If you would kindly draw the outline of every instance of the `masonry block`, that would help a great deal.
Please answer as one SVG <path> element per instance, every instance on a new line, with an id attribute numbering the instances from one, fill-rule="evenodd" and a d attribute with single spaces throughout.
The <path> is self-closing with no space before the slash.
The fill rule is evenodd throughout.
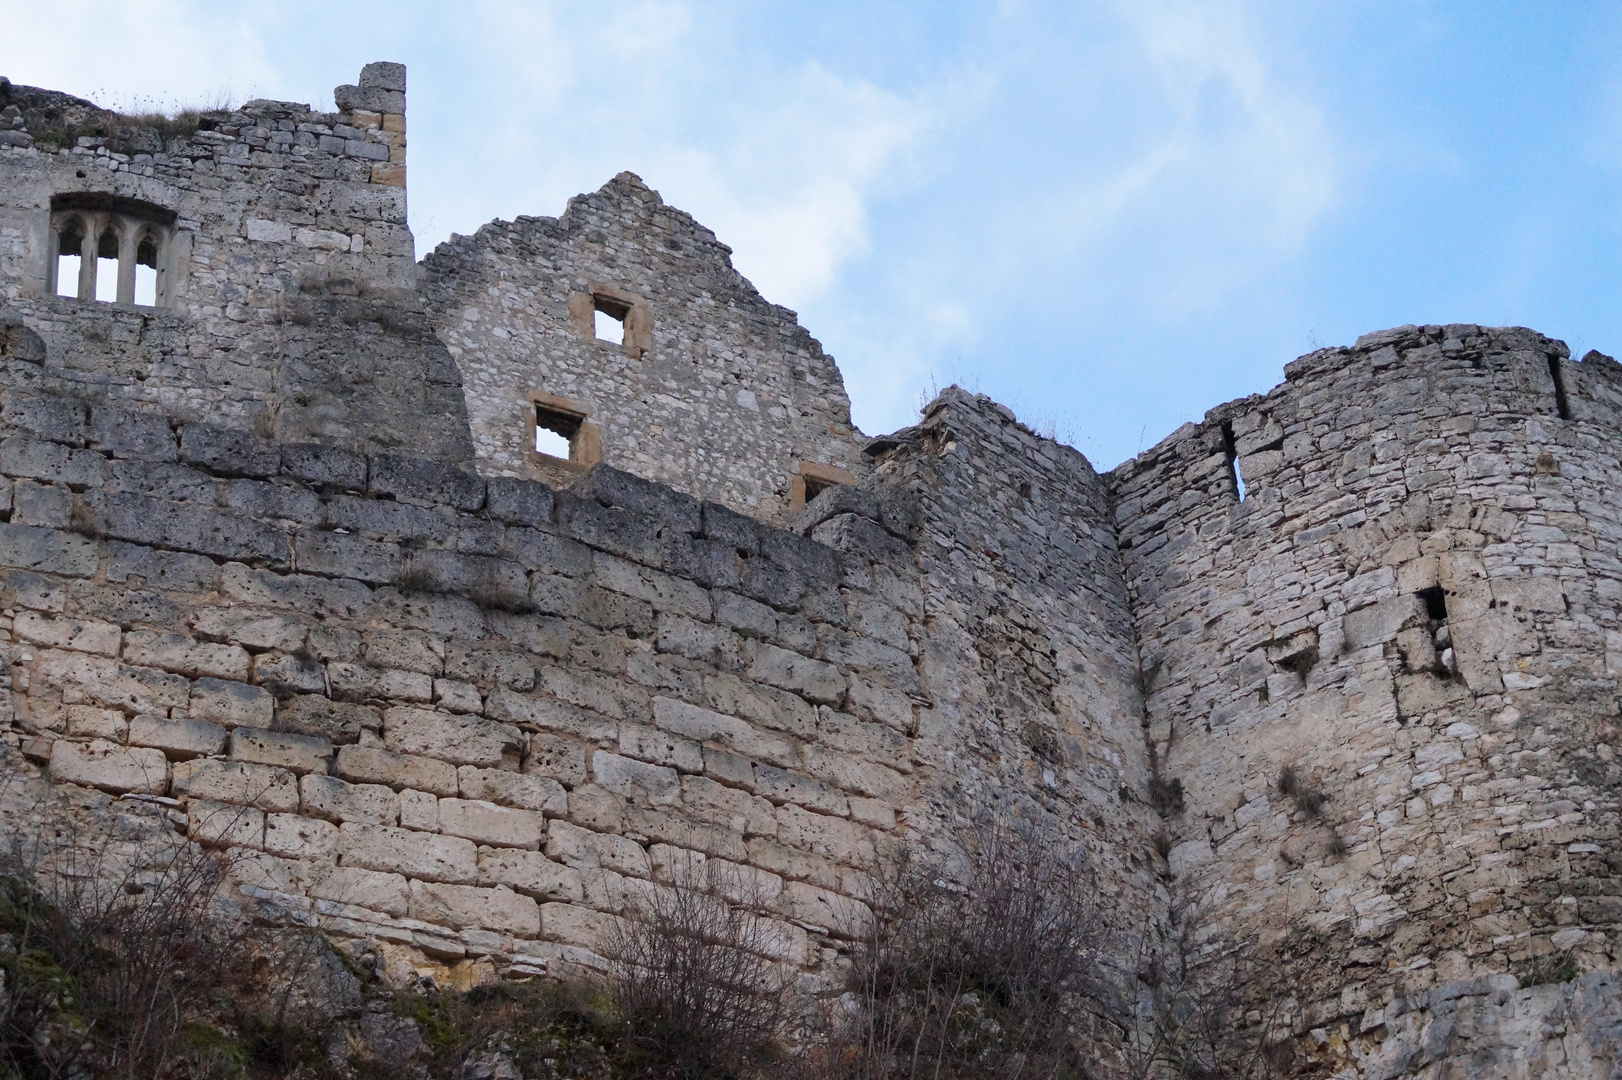
<path id="1" fill-rule="evenodd" d="M 301 810 L 305 814 L 336 823 L 354 821 L 393 825 L 398 823 L 399 799 L 393 788 L 379 784 L 349 783 L 339 778 L 318 773 L 309 773 L 299 778 Z"/>
<path id="2" fill-rule="evenodd" d="M 266 811 L 292 813 L 299 809 L 297 777 L 291 771 L 245 762 L 199 758 L 175 763 L 172 768 L 174 795 L 256 807 Z"/>
<path id="3" fill-rule="evenodd" d="M 439 829 L 445 835 L 462 836 L 482 844 L 511 847 L 537 848 L 545 833 L 545 819 L 538 811 L 517 809 L 475 799 L 446 798 L 439 801 Z"/>
<path id="4" fill-rule="evenodd" d="M 339 777 L 353 783 L 385 785 L 392 789 L 413 788 L 441 795 L 454 796 L 458 790 L 456 766 L 432 758 L 394 753 L 380 748 L 359 746 L 343 746 L 338 749 L 333 771 Z"/>
<path id="5" fill-rule="evenodd" d="M 567 795 L 561 784 L 545 775 L 532 771 L 517 773 L 504 770 L 482 769 L 475 766 L 462 766 L 457 771 L 460 794 L 465 799 L 488 801 L 530 811 L 545 812 L 547 816 L 560 817 L 567 814 Z"/>
<path id="6" fill-rule="evenodd" d="M 141 715 L 134 718 L 129 725 L 128 738 L 131 746 L 150 747 L 163 751 L 170 760 L 183 760 L 222 753 L 227 737 L 226 728 L 204 721 L 186 718 L 176 719 L 150 715 Z"/>
<path id="7" fill-rule="evenodd" d="M 338 845 L 342 866 L 399 874 L 424 881 L 458 884 L 471 884 L 477 881 L 476 845 L 469 840 L 364 823 L 346 822 L 340 826 Z"/>
<path id="8" fill-rule="evenodd" d="M 233 759 L 284 768 L 299 774 L 311 773 L 326 774 L 332 758 L 333 749 L 329 741 L 323 737 L 307 736 L 247 727 L 240 727 L 233 730 L 230 737 L 230 754 Z"/>
<path id="9" fill-rule="evenodd" d="M 97 788 L 117 793 L 164 794 L 168 781 L 168 763 L 162 750 L 124 747 L 99 739 L 85 744 L 59 739 L 51 747 L 50 772 L 53 779 Z"/>

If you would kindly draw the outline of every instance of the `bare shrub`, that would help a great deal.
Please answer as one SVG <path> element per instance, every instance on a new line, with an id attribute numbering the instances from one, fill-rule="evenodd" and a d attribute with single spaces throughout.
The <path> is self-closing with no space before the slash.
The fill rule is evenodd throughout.
<path id="1" fill-rule="evenodd" d="M 626 1077 L 695 1079 L 752 1076 L 768 1068 L 775 1059 L 778 1041 L 788 1034 L 793 984 L 778 965 L 767 958 L 774 946 L 772 927 L 759 914 L 765 905 L 758 889 L 745 877 L 730 878 L 713 859 L 704 864 L 678 866 L 674 886 L 653 888 L 617 920 L 604 950 L 614 967 L 607 991 L 623 1026 L 618 1055 Z"/>
<path id="2" fill-rule="evenodd" d="M 1181 814 L 1185 808 L 1185 792 L 1182 782 L 1178 777 L 1168 781 L 1156 776 L 1151 776 L 1148 787 L 1150 806 L 1163 816 Z"/>
<path id="3" fill-rule="evenodd" d="M 954 881 L 939 861 L 916 860 L 902 866 L 874 900 L 873 930 L 853 955 L 848 1023 L 835 1039 L 830 1071 L 849 1080 L 898 1080 L 917 1077 L 997 1077 L 1012 1080 L 1056 1080 L 1090 1075 L 1078 1039 L 1102 995 L 1094 980 L 1102 933 L 1086 859 L 1052 830 L 1004 818 L 965 831 L 959 838 L 968 855 L 967 869 Z"/>
<path id="4" fill-rule="evenodd" d="M 1293 966 L 1290 956 L 1306 952 L 1301 942 L 1277 945 L 1263 955 L 1252 946 L 1209 955 L 1191 953 L 1185 940 L 1181 948 L 1153 949 L 1147 932 L 1141 936 L 1137 978 L 1144 989 L 1116 1061 L 1094 1075 L 1117 1080 L 1275 1080 L 1323 1076 L 1327 1070 L 1302 1058 L 1295 1037 L 1305 1018 L 1291 988 L 1305 973 Z"/>
<path id="5" fill-rule="evenodd" d="M 402 594 L 413 595 L 439 593 L 445 591 L 445 585 L 430 568 L 410 564 L 394 576 L 392 583 Z"/>
<path id="6" fill-rule="evenodd" d="M 227 983 L 232 936 L 213 910 L 225 876 L 220 859 L 198 845 L 167 835 L 148 839 L 131 857 L 124 851 L 77 836 L 49 850 L 14 844 L 0 860 L 0 971 L 4 976 L 4 995 L 0 999 L 0 1072 L 27 1078 L 52 1078 L 89 1072 L 118 1079 L 163 1076 L 185 1063 L 199 1065 L 188 1030 Z"/>

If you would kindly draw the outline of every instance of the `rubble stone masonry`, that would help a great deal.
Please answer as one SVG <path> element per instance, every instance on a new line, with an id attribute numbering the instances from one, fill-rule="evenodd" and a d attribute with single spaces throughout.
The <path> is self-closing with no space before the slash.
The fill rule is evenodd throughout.
<path id="1" fill-rule="evenodd" d="M 947 389 L 913 427 L 870 441 L 853 428 L 839 370 L 789 312 L 760 298 L 714 235 L 627 173 L 558 216 L 493 223 L 417 262 L 405 217 L 405 69 L 374 63 L 323 112 L 276 101 L 145 126 L 66 95 L 0 82 L 0 644 L 9 660 L 0 806 L 9 835 L 139 821 L 233 853 L 240 898 L 263 920 L 309 924 L 377 954 L 390 976 L 478 969 L 509 977 L 597 966 L 614 919 L 694 868 L 714 867 L 757 903 L 773 952 L 811 994 L 834 995 L 878 878 L 905 848 L 954 857 L 952 828 L 993 815 L 1043 824 L 1086 853 L 1105 933 L 1100 962 L 1106 1019 L 1123 1031 L 1152 1014 L 1169 972 L 1231 972 L 1244 1023 L 1339 1080 L 1616 1076 L 1622 1067 L 1617 735 L 1622 623 L 1622 365 L 1519 328 L 1406 326 L 1295 360 L 1273 392 L 1224 405 L 1106 475 L 985 397 Z M 119 276 L 145 265 L 158 275 L 154 303 L 94 300 L 69 248 Z M 569 440 L 568 455 L 536 453 L 536 426 Z"/>
<path id="2" fill-rule="evenodd" d="M 1197 955 L 1215 956 L 1240 941 L 1269 947 L 1280 976 L 1258 990 L 1284 999 L 1324 1054 L 1362 1075 L 1611 1075 L 1617 1060 L 1618 837 L 1617 682 L 1622 636 L 1617 407 L 1622 367 L 1597 353 L 1573 365 L 1563 344 L 1526 330 L 1459 326 L 1404 327 L 1300 358 L 1273 392 L 1224 405 L 1110 475 L 1143 664 L 1149 736 L 1164 773 L 1182 781 L 1188 808 L 1171 819 L 1170 869 Z M 1476 1063 L 1468 1073 L 1423 1071 L 1456 1055 Z"/>

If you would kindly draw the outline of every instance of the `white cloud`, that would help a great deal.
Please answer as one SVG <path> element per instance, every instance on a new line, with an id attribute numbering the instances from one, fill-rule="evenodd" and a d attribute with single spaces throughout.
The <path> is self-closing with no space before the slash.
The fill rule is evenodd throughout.
<path id="1" fill-rule="evenodd" d="M 822 295 L 848 261 L 868 251 L 868 203 L 872 190 L 903 155 L 914 149 L 936 120 L 930 104 L 892 94 L 864 81 L 839 78 L 817 64 L 809 63 L 768 84 L 750 88 L 746 115 L 729 118 L 714 147 L 671 146 L 655 156 L 651 179 L 665 186 L 667 196 L 702 220 L 735 250 L 735 264 L 772 300 L 796 307 Z"/>
<path id="2" fill-rule="evenodd" d="M 847 262 L 867 249 L 868 199 L 891 167 L 928 131 L 934 116 L 930 102 L 897 94 L 864 80 L 838 75 L 813 60 L 784 65 L 778 57 L 732 41 L 728 22 L 687 4 L 648 0 L 605 17 L 563 5 L 521 8 L 488 3 L 479 8 L 479 29 L 460 48 L 485 54 L 465 92 L 482 103 L 477 111 L 436 109 L 433 123 L 456 125 L 412 141 L 414 209 L 434 204 L 433 223 L 419 219 L 419 241 L 437 241 L 441 230 L 468 231 L 499 213 L 558 214 L 568 196 L 597 187 L 622 168 L 636 171 L 672 203 L 692 213 L 735 249 L 736 263 L 770 299 L 793 306 L 819 296 Z"/>
<path id="3" fill-rule="evenodd" d="M 810 312 L 845 368 L 860 422 L 872 431 L 910 422 L 913 394 L 897 392 L 898 385 L 921 387 L 950 373 L 984 371 L 992 393 L 1016 368 L 1063 362 L 1069 370 L 1086 365 L 1093 327 L 1115 329 L 1136 321 L 1185 319 L 1228 303 L 1257 279 L 1300 255 L 1335 202 L 1337 159 L 1327 124 L 1309 95 L 1270 65 L 1242 4 L 1150 2 L 1101 4 L 1056 30 L 1071 11 L 1024 2 L 1004 4 L 1004 21 L 977 63 L 991 90 L 985 111 L 960 115 L 942 138 L 956 154 L 949 177 L 920 196 L 930 209 L 917 211 L 902 242 L 914 250 L 905 267 L 890 253 L 886 278 L 860 281 L 888 317 L 862 317 L 852 288 Z"/>
<path id="4" fill-rule="evenodd" d="M 265 58 L 260 26 L 239 14 L 243 9 L 211 7 L 182 0 L 130 0 L 121 4 L 92 0 L 63 0 L 50 3 L 1 3 L 7 38 L 6 75 L 16 82 L 66 91 L 109 107 L 163 110 L 191 104 L 244 100 L 275 81 L 273 67 Z"/>

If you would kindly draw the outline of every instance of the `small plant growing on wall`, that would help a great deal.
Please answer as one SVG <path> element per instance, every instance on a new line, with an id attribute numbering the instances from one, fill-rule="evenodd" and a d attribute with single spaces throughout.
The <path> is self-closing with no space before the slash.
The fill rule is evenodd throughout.
<path id="1" fill-rule="evenodd" d="M 1278 793 L 1292 801 L 1297 809 L 1311 819 L 1320 818 L 1329 801 L 1328 795 L 1307 783 L 1293 766 L 1286 765 L 1281 769 L 1277 782 Z"/>

